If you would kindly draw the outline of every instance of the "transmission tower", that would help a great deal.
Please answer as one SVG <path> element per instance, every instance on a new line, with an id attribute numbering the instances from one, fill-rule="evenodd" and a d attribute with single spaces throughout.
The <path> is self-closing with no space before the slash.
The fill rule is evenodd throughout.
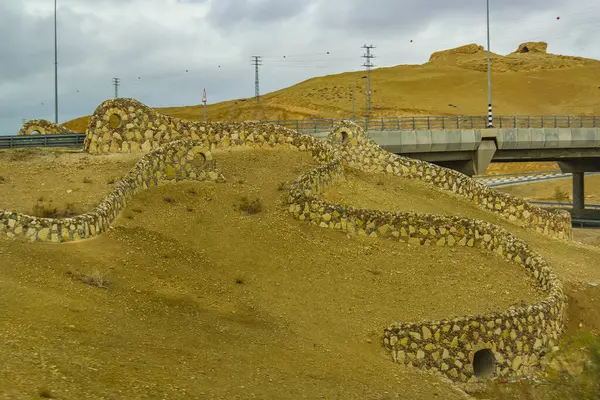
<path id="1" fill-rule="evenodd" d="M 115 78 L 117 77 L 113 78 L 113 83 L 115 90 L 115 98 L 118 98 L 118 88 L 120 84 L 120 78 Z"/>
<path id="2" fill-rule="evenodd" d="M 367 79 L 366 98 L 366 102 L 367 116 L 370 116 L 371 110 L 371 68 L 375 67 L 371 60 L 376 57 L 370 51 L 375 48 L 373 45 L 365 45 L 361 47 L 367 50 L 363 56 L 366 60 L 363 66 L 367 68 Z"/>
<path id="3" fill-rule="evenodd" d="M 260 95 L 259 74 L 259 68 L 262 64 L 262 56 L 253 56 L 253 63 L 252 63 L 255 67 L 255 98 L 258 103 Z"/>

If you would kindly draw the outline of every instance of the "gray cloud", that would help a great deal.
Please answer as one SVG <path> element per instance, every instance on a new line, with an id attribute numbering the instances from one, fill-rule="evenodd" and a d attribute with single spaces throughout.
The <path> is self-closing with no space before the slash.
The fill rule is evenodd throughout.
<path id="1" fill-rule="evenodd" d="M 264 55 L 264 65 L 261 70 L 261 92 L 273 91 L 314 76 L 361 69 L 364 42 L 377 45 L 375 64 L 381 66 L 425 62 L 432 52 L 474 42 L 485 45 L 485 2 L 481 0 L 446 1 L 440 0 L 308 0 L 59 0 L 59 84 L 60 122 L 91 113 L 97 105 L 113 95 L 112 78 L 118 76 L 123 81 L 119 95 L 136 98 L 152 106 L 200 104 L 203 87 L 207 88 L 210 102 L 252 96 L 254 92 L 254 73 L 249 57 L 256 54 Z M 0 134 L 15 134 L 23 118 L 53 118 L 54 102 L 53 2 L 46 0 L 0 1 L 0 35 L 8 40 L 0 41 Z M 600 49 L 595 45 L 600 39 L 596 18 L 600 11 L 598 0 L 576 0 L 566 3 L 561 0 L 490 0 L 492 16 L 492 50 L 501 53 L 512 52 L 522 41 L 547 40 L 551 52 L 600 58 Z"/>

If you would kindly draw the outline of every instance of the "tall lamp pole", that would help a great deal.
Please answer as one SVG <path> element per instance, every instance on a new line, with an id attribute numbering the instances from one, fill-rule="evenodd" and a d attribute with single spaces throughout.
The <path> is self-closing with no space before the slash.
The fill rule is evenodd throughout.
<path id="1" fill-rule="evenodd" d="M 57 0 L 55 0 L 54 3 L 54 43 L 55 63 L 54 61 L 55 67 L 55 123 L 58 124 L 58 79 L 57 56 Z"/>
<path id="2" fill-rule="evenodd" d="M 487 41 L 488 63 L 487 67 L 488 71 L 488 128 L 493 128 L 493 118 L 492 105 L 491 82 L 491 63 L 490 40 L 490 28 L 489 5 L 489 0 L 486 0 L 487 10 Z"/>

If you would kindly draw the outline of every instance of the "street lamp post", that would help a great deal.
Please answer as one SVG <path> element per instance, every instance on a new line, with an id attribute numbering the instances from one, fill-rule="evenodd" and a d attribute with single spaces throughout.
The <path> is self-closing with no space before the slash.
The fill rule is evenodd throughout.
<path id="1" fill-rule="evenodd" d="M 488 128 L 493 128 L 493 118 L 492 105 L 491 82 L 491 63 L 490 40 L 490 28 L 489 5 L 489 0 L 486 0 L 487 10 L 487 46 L 488 58 L 487 62 L 488 76 Z"/>
<path id="2" fill-rule="evenodd" d="M 58 124 L 58 79 L 57 56 L 57 0 L 55 0 L 54 3 L 54 45 L 55 63 L 54 61 L 55 67 L 55 123 Z"/>

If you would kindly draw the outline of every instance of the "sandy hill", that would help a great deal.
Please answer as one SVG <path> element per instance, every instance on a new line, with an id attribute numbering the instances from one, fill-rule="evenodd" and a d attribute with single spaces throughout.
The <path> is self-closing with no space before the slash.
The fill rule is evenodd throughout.
<path id="1" fill-rule="evenodd" d="M 487 111 L 487 52 L 476 43 L 434 53 L 428 62 L 422 65 L 401 65 L 389 68 L 374 69 L 372 77 L 374 116 L 416 115 L 451 115 L 456 114 L 485 115 Z M 600 114 L 600 104 L 597 100 L 600 90 L 600 61 L 578 57 L 548 54 L 546 42 L 522 43 L 515 52 L 504 56 L 496 54 L 492 56 L 494 106 L 496 114 Z M 356 115 L 363 115 L 365 107 L 365 79 L 362 71 L 313 78 L 290 87 L 263 95 L 259 106 L 252 98 L 208 105 L 208 120 L 232 120 L 232 107 L 235 103 L 234 116 L 235 120 L 266 119 L 297 119 L 327 117 L 350 117 L 352 108 L 352 84 L 356 83 Z M 195 106 L 162 108 L 161 113 L 189 119 L 203 119 L 202 105 Z M 87 125 L 87 116 L 64 124 L 73 130 L 84 131 Z M 461 108 L 452 108 L 448 104 L 456 105 Z"/>
<path id="2" fill-rule="evenodd" d="M 0 322 L 0 398 L 121 399 L 137 398 L 204 399 L 260 398 L 431 399 L 465 399 L 453 385 L 430 374 L 394 365 L 381 351 L 378 334 L 391 315 L 401 321 L 503 309 L 521 301 L 530 302 L 539 297 L 515 265 L 491 254 L 460 248 L 420 247 L 392 241 L 355 237 L 301 223 L 286 215 L 286 184 L 317 165 L 308 154 L 287 149 L 215 151 L 214 155 L 227 179 L 227 183 L 187 182 L 152 188 L 137 195 L 108 232 L 94 239 L 57 246 L 0 240 Z M 364 208 L 456 215 L 487 220 L 520 236 L 548 260 L 563 282 L 570 299 L 568 339 L 582 329 L 598 333 L 600 290 L 586 283 L 600 281 L 597 265 L 600 248 L 553 240 L 508 222 L 465 199 L 414 180 L 349 171 L 347 180 L 323 193 L 326 199 Z M 95 157 L 77 151 L 28 149 L 0 151 L 0 206 L 31 213 L 87 212 L 136 161 L 136 156 L 117 154 Z M 530 390 L 540 395 L 526 398 L 549 399 L 559 386 L 504 385 L 505 390 Z M 249 216 L 235 207 L 244 196 L 261 201 L 262 210 Z"/>

